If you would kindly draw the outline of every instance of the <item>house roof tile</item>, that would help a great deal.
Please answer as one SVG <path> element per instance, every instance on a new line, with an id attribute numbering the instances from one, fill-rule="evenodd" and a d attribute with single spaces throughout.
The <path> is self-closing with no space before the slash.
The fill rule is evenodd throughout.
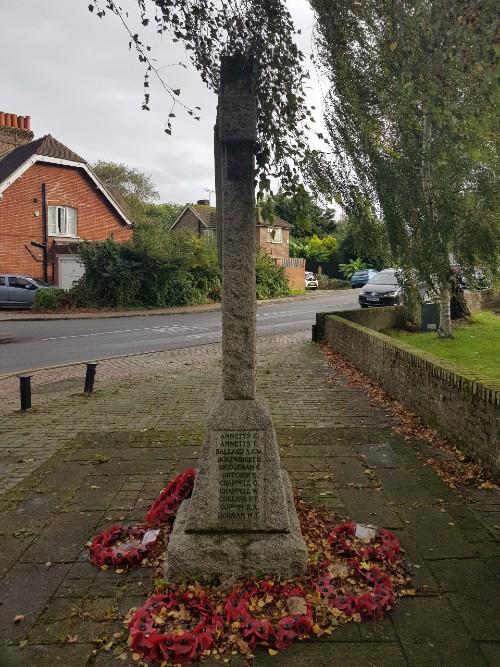
<path id="1" fill-rule="evenodd" d="M 202 221 L 207 227 L 216 227 L 216 208 L 208 205 L 195 204 L 191 204 L 190 207 L 195 211 Z M 287 229 L 291 229 L 291 225 L 276 215 L 273 221 L 273 226 Z M 268 223 L 263 220 L 259 209 L 257 207 L 256 215 L 257 219 L 255 224 L 262 226 L 268 226 Z"/>
<path id="2" fill-rule="evenodd" d="M 191 207 L 197 214 L 205 225 L 208 227 L 216 227 L 216 208 L 208 205 L 193 204 Z"/>
<path id="3" fill-rule="evenodd" d="M 85 160 L 72 151 L 66 146 L 50 135 L 45 136 L 23 145 L 19 146 L 11 151 L 2 159 L 0 159 L 0 184 L 18 169 L 27 160 L 34 155 L 40 155 L 72 161 L 86 164 Z"/>
<path id="4" fill-rule="evenodd" d="M 55 138 L 48 134 L 26 144 L 19 146 L 8 153 L 0 161 L 0 185 L 29 159 L 36 155 L 64 160 L 82 165 L 85 165 L 85 169 L 92 174 L 92 178 L 96 179 L 119 210 L 125 217 L 128 224 L 129 213 L 128 208 L 122 197 L 116 190 L 105 185 L 91 169 L 87 162 L 77 154 Z"/>

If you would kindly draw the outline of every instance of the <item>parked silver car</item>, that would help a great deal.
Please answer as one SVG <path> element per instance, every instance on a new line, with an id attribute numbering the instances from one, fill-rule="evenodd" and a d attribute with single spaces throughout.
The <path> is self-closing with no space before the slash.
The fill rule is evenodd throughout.
<path id="1" fill-rule="evenodd" d="M 26 276 L 7 274 L 0 274 L 0 307 L 13 307 L 18 308 L 31 307 L 34 301 L 35 295 L 38 289 L 49 287 L 46 283 L 38 279 Z"/>

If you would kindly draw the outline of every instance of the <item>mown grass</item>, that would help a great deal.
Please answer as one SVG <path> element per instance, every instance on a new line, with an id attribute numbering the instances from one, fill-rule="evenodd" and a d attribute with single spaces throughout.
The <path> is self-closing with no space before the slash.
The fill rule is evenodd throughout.
<path id="1" fill-rule="evenodd" d="M 400 330 L 391 330 L 384 333 L 422 351 L 427 352 L 456 365 L 458 371 L 473 373 L 486 382 L 491 379 L 496 383 L 500 382 L 500 316 L 490 311 L 482 311 L 474 314 L 471 324 L 460 324 L 454 328 L 454 338 L 450 340 L 439 339 L 435 332 L 426 332 L 416 333 Z"/>

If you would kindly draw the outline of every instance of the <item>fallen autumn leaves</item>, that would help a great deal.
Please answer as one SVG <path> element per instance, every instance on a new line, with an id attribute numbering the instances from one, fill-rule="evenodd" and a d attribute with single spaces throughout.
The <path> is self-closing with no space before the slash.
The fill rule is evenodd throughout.
<path id="1" fill-rule="evenodd" d="M 165 548 L 170 523 L 174 520 L 176 508 L 164 513 L 171 503 L 172 489 L 178 490 L 187 472 L 194 478 L 193 471 L 186 471 L 173 480 L 154 505 L 156 509 L 153 518 L 162 517 L 160 534 L 156 546 L 162 546 L 142 560 L 141 565 L 152 567 L 156 578 L 153 593 L 139 609 L 130 609 L 124 622 L 129 630 L 129 646 L 132 651 L 132 660 L 140 664 L 187 664 L 211 656 L 227 663 L 235 653 L 252 660 L 256 648 L 265 648 L 271 656 L 290 646 L 295 641 L 331 633 L 339 626 L 346 623 L 381 619 L 394 605 L 399 597 L 415 593 L 407 587 L 409 579 L 398 540 L 390 531 L 343 521 L 338 515 L 322 507 L 317 507 L 296 496 L 295 503 L 309 554 L 309 563 L 307 573 L 290 581 L 260 576 L 251 577 L 245 580 L 208 580 L 191 582 L 177 586 L 168 585 L 163 579 Z M 121 661 L 127 659 L 122 641 L 103 639 L 99 642 L 101 650 L 113 650 Z M 116 558 L 97 563 L 91 550 L 90 560 L 103 568 L 116 567 Z M 115 541 L 114 547 L 124 551 L 124 546 Z M 126 567 L 121 567 L 115 571 L 122 574 Z M 127 565 L 134 566 L 139 563 L 135 560 Z M 90 545 L 96 545 L 97 536 Z"/>
<path id="2" fill-rule="evenodd" d="M 492 480 L 488 471 L 482 466 L 469 458 L 448 440 L 443 438 L 420 418 L 400 403 L 392 398 L 380 387 L 352 364 L 346 360 L 328 344 L 322 343 L 320 347 L 328 362 L 346 379 L 348 386 L 358 389 L 369 396 L 372 402 L 388 411 L 393 419 L 393 429 L 407 440 L 419 440 L 427 443 L 437 450 L 436 454 L 429 456 L 428 452 L 424 453 L 417 450 L 419 457 L 437 473 L 450 488 L 457 489 L 473 486 L 484 489 L 500 489 Z"/>

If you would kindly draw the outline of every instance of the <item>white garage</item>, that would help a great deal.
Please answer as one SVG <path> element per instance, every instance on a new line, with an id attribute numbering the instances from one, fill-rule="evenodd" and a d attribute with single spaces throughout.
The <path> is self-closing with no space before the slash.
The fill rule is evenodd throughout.
<path id="1" fill-rule="evenodd" d="M 76 281 L 77 281 L 83 276 L 85 269 L 78 256 L 79 255 L 64 255 L 57 257 L 58 265 L 58 287 L 66 289 L 70 289 Z"/>

